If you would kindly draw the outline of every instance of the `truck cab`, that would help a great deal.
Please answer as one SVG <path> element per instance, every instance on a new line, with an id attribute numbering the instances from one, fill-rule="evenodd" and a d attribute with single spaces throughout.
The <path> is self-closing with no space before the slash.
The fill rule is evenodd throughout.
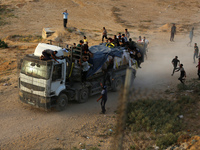
<path id="1" fill-rule="evenodd" d="M 21 69 L 19 77 L 19 96 L 21 101 L 32 105 L 37 107 L 41 107 L 47 110 L 48 109 L 55 105 L 56 106 L 58 102 L 56 100 L 62 92 L 63 91 L 65 91 L 66 87 L 65 83 L 66 81 L 66 75 L 68 63 L 65 59 L 58 59 L 59 63 L 55 62 L 54 60 L 50 60 L 44 61 L 45 60 L 40 60 L 40 56 L 42 55 L 42 51 L 46 49 L 51 49 L 56 50 L 58 51 L 57 56 L 63 56 L 63 51 L 60 47 L 42 43 L 40 43 L 36 48 L 34 54 L 30 54 L 24 57 L 21 65 Z M 67 100 L 61 100 L 61 102 L 63 106 L 67 104 Z M 64 98 L 68 99 L 66 97 L 66 96 Z"/>

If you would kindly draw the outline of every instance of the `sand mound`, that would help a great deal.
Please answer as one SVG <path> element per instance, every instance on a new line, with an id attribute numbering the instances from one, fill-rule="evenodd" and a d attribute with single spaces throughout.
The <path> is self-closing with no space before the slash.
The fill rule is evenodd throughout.
<path id="1" fill-rule="evenodd" d="M 159 28 L 159 31 L 164 32 L 169 32 L 171 28 L 172 24 L 171 26 L 171 23 L 168 23 L 164 25 Z"/>

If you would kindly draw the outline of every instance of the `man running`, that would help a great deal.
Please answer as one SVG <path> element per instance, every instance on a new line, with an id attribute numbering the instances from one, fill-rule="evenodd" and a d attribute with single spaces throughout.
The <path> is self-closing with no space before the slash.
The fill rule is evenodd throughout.
<path id="1" fill-rule="evenodd" d="M 177 65 L 180 64 L 180 61 L 178 60 L 178 56 L 174 56 L 176 57 L 172 60 L 172 64 L 174 68 L 173 67 L 173 71 L 171 75 L 172 77 L 174 73 L 177 68 Z"/>
<path id="2" fill-rule="evenodd" d="M 178 65 L 180 66 L 176 72 L 180 71 L 180 77 L 177 79 L 181 81 L 180 82 L 184 84 L 183 79 L 184 81 L 186 77 L 186 73 L 183 67 L 183 64 Z M 185 78 L 184 79 L 184 77 L 185 77 Z"/>

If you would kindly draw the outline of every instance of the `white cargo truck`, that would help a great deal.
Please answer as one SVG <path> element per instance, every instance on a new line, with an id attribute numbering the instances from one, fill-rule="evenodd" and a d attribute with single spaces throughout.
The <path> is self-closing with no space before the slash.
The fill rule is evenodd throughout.
<path id="1" fill-rule="evenodd" d="M 35 50 L 33 54 L 28 54 L 21 60 L 19 80 L 19 97 L 22 102 L 29 104 L 35 107 L 42 108 L 46 110 L 50 109 L 54 107 L 58 110 L 64 110 L 69 102 L 67 101 L 75 100 L 81 103 L 87 101 L 89 96 L 100 93 L 101 89 L 100 83 L 104 83 L 107 84 L 108 88 L 114 91 L 118 90 L 121 86 L 123 82 L 128 65 L 118 65 L 110 72 L 109 79 L 109 86 L 107 81 L 105 81 L 105 72 L 99 71 L 100 69 L 93 74 L 88 77 L 86 82 L 81 82 L 81 72 L 82 68 L 80 67 L 79 63 L 77 63 L 79 59 L 82 59 L 82 54 L 81 50 L 75 49 L 71 49 L 70 52 L 66 52 L 60 47 L 48 44 L 43 43 L 39 43 Z M 52 59 L 50 60 L 40 60 L 40 56 L 42 55 L 42 50 L 50 49 L 59 52 L 55 55 L 58 57 L 62 57 L 64 59 L 56 59 L 59 61 L 57 62 Z M 75 51 L 79 51 L 79 54 L 75 53 Z M 90 69 L 94 69 L 93 65 Z M 101 68 L 101 65 L 96 67 Z"/>

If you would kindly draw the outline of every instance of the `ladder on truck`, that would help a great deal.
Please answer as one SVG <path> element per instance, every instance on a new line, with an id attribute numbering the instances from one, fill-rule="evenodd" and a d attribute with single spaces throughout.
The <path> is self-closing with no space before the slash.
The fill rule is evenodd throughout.
<path id="1" fill-rule="evenodd" d="M 71 69 L 73 69 L 73 76 L 71 76 L 72 80 L 77 81 L 81 81 L 82 73 L 81 75 L 82 71 L 82 68 L 79 63 L 80 60 L 82 63 L 82 55 L 83 57 L 82 52 L 82 48 L 78 49 L 80 48 L 74 48 L 72 46 L 70 51 L 71 51 L 70 61 L 72 62 L 71 65 Z"/>

